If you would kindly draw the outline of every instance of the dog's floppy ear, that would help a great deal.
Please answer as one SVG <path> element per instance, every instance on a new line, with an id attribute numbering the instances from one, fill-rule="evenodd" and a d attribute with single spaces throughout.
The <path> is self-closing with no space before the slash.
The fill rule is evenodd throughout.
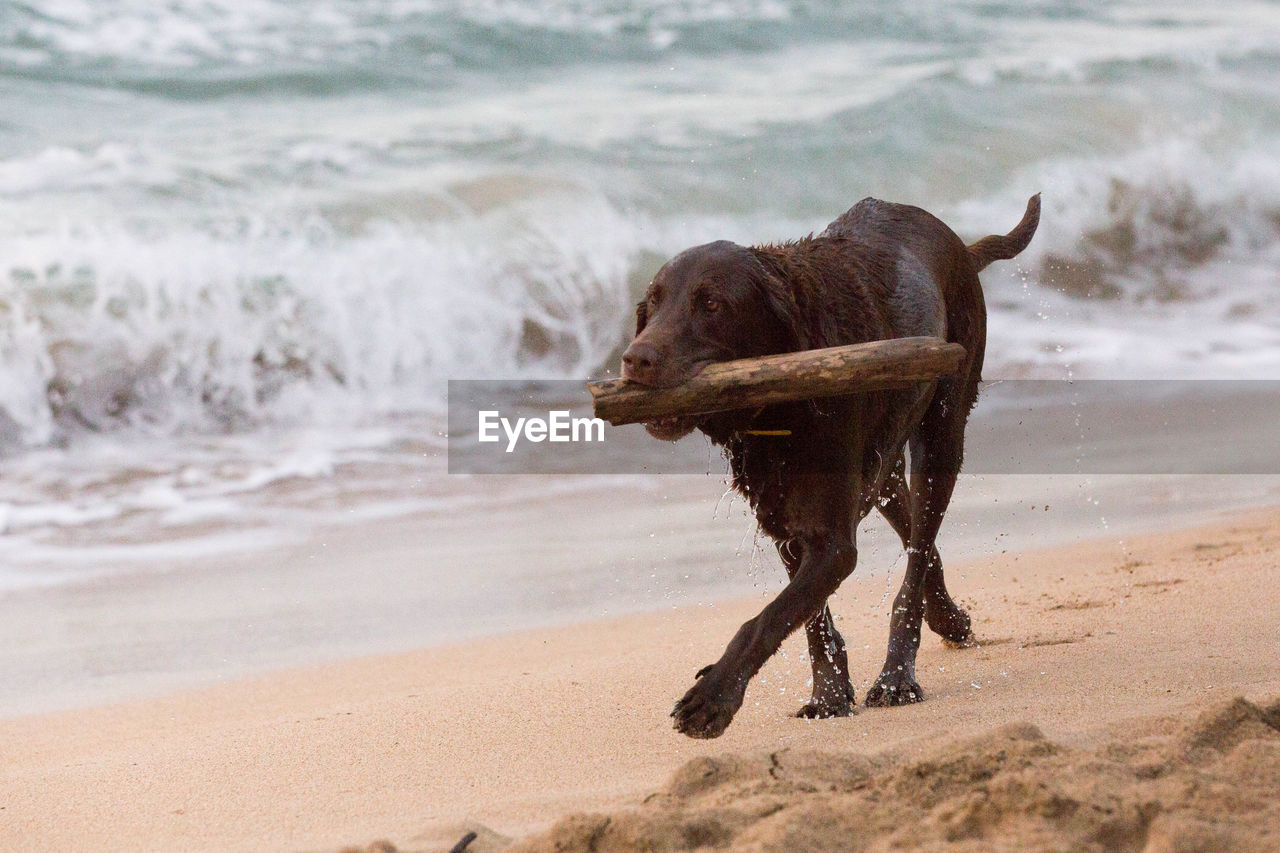
<path id="1" fill-rule="evenodd" d="M 636 307 L 636 320 L 635 335 L 639 335 L 646 325 L 648 320 L 647 301 L 647 297 L 639 302 Z"/>
<path id="2" fill-rule="evenodd" d="M 778 260 L 768 251 L 768 247 L 754 247 L 751 252 L 758 268 L 758 276 L 754 276 L 765 307 L 775 320 L 786 340 L 782 351 L 799 351 L 824 345 L 814 339 L 813 331 L 801 315 L 801 309 L 791 288 L 787 286 L 785 273 L 778 265 Z"/>

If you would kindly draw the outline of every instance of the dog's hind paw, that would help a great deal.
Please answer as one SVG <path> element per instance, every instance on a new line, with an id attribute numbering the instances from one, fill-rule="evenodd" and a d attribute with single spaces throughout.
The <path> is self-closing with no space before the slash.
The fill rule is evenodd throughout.
<path id="1" fill-rule="evenodd" d="M 925 622 L 934 633 L 938 635 L 951 647 L 966 647 L 972 644 L 973 634 L 970 616 L 963 610 L 949 600 L 939 605 L 926 601 Z"/>
<path id="2" fill-rule="evenodd" d="M 924 692 L 911 675 L 898 669 L 882 672 L 866 695 L 865 704 L 869 707 L 887 707 L 904 705 L 924 701 Z"/>

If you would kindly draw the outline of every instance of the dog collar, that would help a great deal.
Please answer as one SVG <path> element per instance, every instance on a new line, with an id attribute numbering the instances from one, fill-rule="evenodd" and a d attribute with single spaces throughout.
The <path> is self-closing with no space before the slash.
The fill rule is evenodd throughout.
<path id="1" fill-rule="evenodd" d="M 786 437 L 791 435 L 793 431 L 786 429 L 769 430 L 761 429 L 747 429 L 738 431 L 739 435 L 745 435 L 769 437 Z M 753 422 L 763 411 L 764 407 L 760 407 L 752 417 Z"/>

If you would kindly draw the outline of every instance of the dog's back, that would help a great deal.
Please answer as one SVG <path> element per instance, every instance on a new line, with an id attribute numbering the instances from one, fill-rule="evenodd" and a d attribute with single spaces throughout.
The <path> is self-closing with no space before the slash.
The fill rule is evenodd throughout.
<path id="1" fill-rule="evenodd" d="M 1029 199 L 1022 220 L 1008 234 L 987 236 L 968 246 L 940 219 L 918 207 L 865 198 L 832 222 L 822 236 L 848 238 L 881 251 L 897 251 L 896 287 L 889 301 L 893 311 L 892 324 L 900 335 L 933 335 L 964 345 L 969 356 L 973 381 L 980 375 L 985 347 L 985 304 L 977 273 L 994 261 L 1012 258 L 1025 249 L 1038 227 L 1041 199 L 1038 193 Z"/>
<path id="2" fill-rule="evenodd" d="M 822 236 L 846 238 L 893 256 L 895 261 L 887 305 L 893 313 L 892 324 L 898 336 L 920 335 L 942 337 L 964 345 L 969 352 L 981 352 L 985 339 L 985 322 L 974 322 L 980 317 L 985 321 L 985 308 L 971 259 L 962 240 L 941 220 L 919 207 L 865 198 L 831 223 Z"/>

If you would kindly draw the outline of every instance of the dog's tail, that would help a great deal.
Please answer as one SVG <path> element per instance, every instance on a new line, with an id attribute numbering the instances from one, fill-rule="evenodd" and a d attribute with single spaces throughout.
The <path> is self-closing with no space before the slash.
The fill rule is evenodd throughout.
<path id="1" fill-rule="evenodd" d="M 1029 199 L 1023 218 L 1014 229 L 1005 235 L 995 235 L 987 236 L 966 248 L 973 259 L 977 270 L 981 270 L 994 261 L 1013 258 L 1027 247 L 1038 226 L 1040 213 L 1040 195 L 1038 192 Z"/>

